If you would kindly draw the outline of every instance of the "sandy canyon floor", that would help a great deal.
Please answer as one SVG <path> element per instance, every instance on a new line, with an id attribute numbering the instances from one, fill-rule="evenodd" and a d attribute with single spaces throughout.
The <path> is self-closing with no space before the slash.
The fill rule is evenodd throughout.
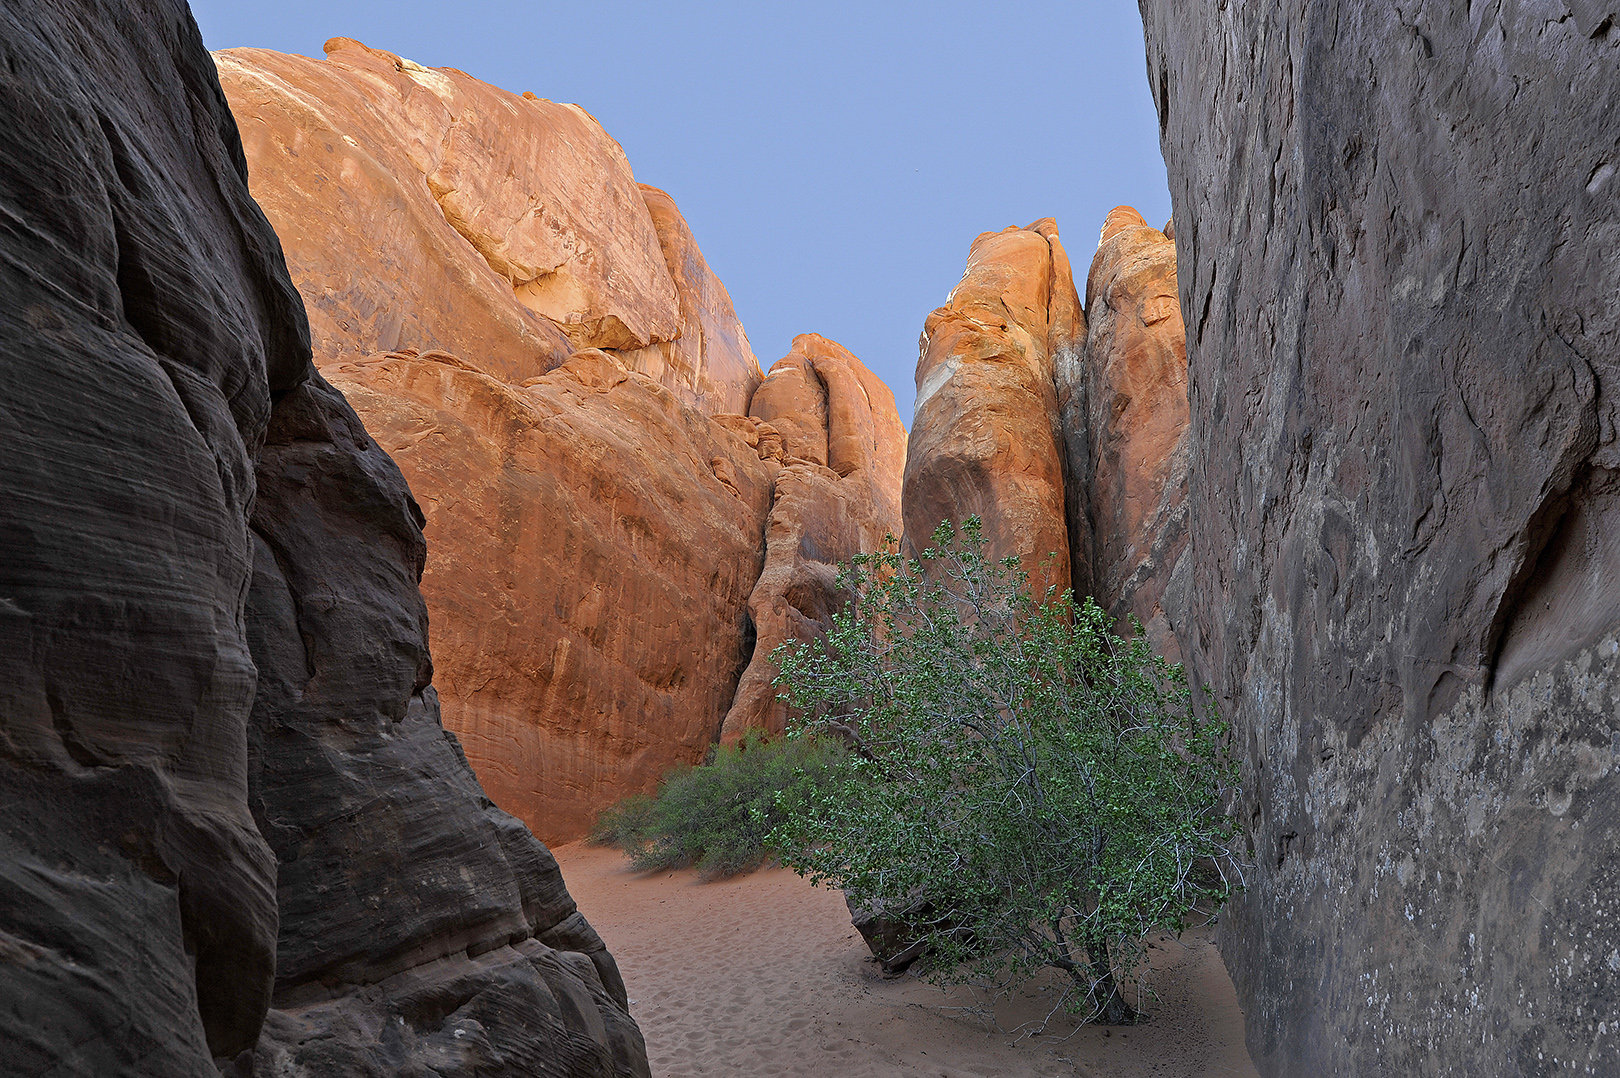
<path id="1" fill-rule="evenodd" d="M 1060 983 L 1040 982 L 994 1005 L 994 1021 L 968 989 L 946 991 L 910 976 L 884 979 L 852 925 L 840 893 L 813 887 L 787 870 L 768 869 L 727 881 L 703 883 L 691 872 L 637 873 L 614 851 L 577 844 L 556 849 L 570 890 L 622 966 L 634 1015 L 643 1030 L 654 1077 L 790 1075 L 959 1078 L 1079 1075 L 1100 1078 L 1248 1078 L 1257 1074 L 1243 1046 L 1243 1019 L 1228 975 L 1206 929 L 1158 939 L 1151 953 L 1159 1001 L 1144 1004 L 1144 1022 L 1129 1028 L 1077 1027 L 1060 1012 L 1037 1035 L 1030 1032 L 1051 1011 Z"/>

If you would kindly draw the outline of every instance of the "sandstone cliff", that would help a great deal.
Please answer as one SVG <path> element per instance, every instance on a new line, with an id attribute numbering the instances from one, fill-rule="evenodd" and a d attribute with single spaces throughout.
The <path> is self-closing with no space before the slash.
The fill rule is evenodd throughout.
<path id="1" fill-rule="evenodd" d="M 764 384 L 728 296 L 667 193 L 635 183 L 622 151 L 581 109 L 499 91 L 454 70 L 431 71 L 348 39 L 333 39 L 324 62 L 252 49 L 218 54 L 224 84 L 243 129 L 254 193 L 286 240 L 290 272 L 313 314 L 316 360 L 398 462 L 423 507 L 429 554 L 421 588 L 428 602 L 443 712 L 493 799 L 553 841 L 583 837 L 598 812 L 628 793 L 649 790 L 673 766 L 698 762 L 721 733 L 782 726 L 767 655 L 774 644 L 824 623 L 834 603 L 832 565 L 898 531 L 898 486 L 906 439 L 890 392 L 850 354 L 817 336 L 800 337 L 785 364 L 803 366 L 792 393 L 781 374 Z"/>
<path id="2" fill-rule="evenodd" d="M 0 8 L 1 205 L 9 225 L 0 235 L 0 424 L 7 447 L 0 488 L 0 908 L 0 1073 L 23 1075 L 199 1075 L 298 1072 L 488 1074 L 494 1059 L 531 1074 L 646 1075 L 646 1059 L 611 959 L 570 900 L 545 847 L 488 801 L 436 714 L 422 598 L 420 515 L 395 466 L 311 367 L 308 326 L 272 231 L 250 197 L 237 131 L 188 11 L 171 0 L 61 1 Z"/>
<path id="3" fill-rule="evenodd" d="M 289 271 L 307 299 L 317 364 L 403 349 L 442 350 L 465 358 L 490 375 L 514 382 L 543 374 L 579 348 L 606 348 L 704 412 L 743 412 L 761 375 L 723 285 L 713 276 L 668 194 L 637 185 L 622 150 L 583 109 L 497 89 L 454 69 L 429 69 L 347 38 L 333 38 L 324 61 L 252 48 L 217 53 L 220 77 L 242 130 L 254 192 L 286 246 Z"/>
<path id="4" fill-rule="evenodd" d="M 1072 587 L 1077 598 L 1092 596 L 1129 631 L 1128 614 L 1141 619 L 1156 649 L 1174 661 L 1180 658 L 1176 620 L 1185 617 L 1186 575 L 1187 391 L 1184 330 L 1178 304 L 1174 245 L 1133 209 L 1121 206 L 1109 213 L 1088 278 L 1086 307 L 1082 310 L 1068 259 L 1051 219 L 977 238 L 963 280 L 926 323 L 917 373 L 918 410 L 909 445 L 903 507 L 910 549 L 922 549 L 940 520 L 981 516 L 994 558 L 1017 553 L 1040 586 Z M 1042 573 L 1044 554 L 1058 553 L 1055 576 Z"/>
<path id="5" fill-rule="evenodd" d="M 582 837 L 600 810 L 630 792 L 648 789 L 672 766 L 698 762 L 716 737 L 747 659 L 747 601 L 762 567 L 762 532 L 771 501 L 772 477 L 755 448 L 602 351 L 586 351 L 523 386 L 502 382 L 445 353 L 393 354 L 327 368 L 420 494 L 430 551 L 422 586 L 431 611 L 437 674 L 447 719 L 494 800 L 554 840 Z"/>
<path id="6" fill-rule="evenodd" d="M 1149 67 L 1172 189 L 1190 367 L 1193 616 L 1181 642 L 1233 721 L 1247 762 L 1243 819 L 1253 832 L 1256 878 L 1225 919 L 1223 949 L 1245 1003 L 1252 1054 L 1270 1074 L 1620 1073 L 1613 1013 L 1620 988 L 1620 808 L 1615 736 L 1620 712 L 1620 510 L 1616 388 L 1620 381 L 1619 87 L 1614 4 L 1462 5 L 1194 5 L 1144 0 Z"/>
<path id="7" fill-rule="evenodd" d="M 1056 367 L 1066 448 L 1071 542 L 1078 551 L 1089 536 L 1090 593 L 1119 621 L 1132 614 L 1142 622 L 1156 651 L 1173 661 L 1181 660 L 1174 622 L 1185 619 L 1186 570 L 1179 564 L 1187 543 L 1188 410 L 1185 331 L 1179 305 L 1174 244 L 1130 207 L 1121 205 L 1108 214 L 1086 283 L 1087 333 L 1083 361 Z"/>
<path id="8" fill-rule="evenodd" d="M 782 460 L 775 477 L 773 503 L 766 523 L 764 564 L 748 600 L 756 638 L 753 654 L 722 726 L 721 741 L 732 744 L 752 728 L 780 734 L 788 715 L 773 683 L 777 670 L 769 655 L 791 639 L 808 643 L 827 630 L 847 598 L 837 585 L 838 565 L 861 553 L 875 551 L 901 532 L 900 498 L 906 440 L 891 390 L 843 347 L 813 333 L 796 337 L 789 355 L 776 363 L 755 395 L 751 410 L 756 443 L 761 434 L 780 439 Z"/>
<path id="9" fill-rule="evenodd" d="M 981 518 L 991 557 L 1021 556 L 1037 592 L 1071 586 L 1070 542 L 1065 507 L 1064 454 L 1054 369 L 1083 348 L 1085 322 L 1067 258 L 1052 220 L 1046 218 L 1027 227 L 982 234 L 974 241 L 964 275 L 945 305 L 928 316 L 921 339 L 915 415 L 908 442 L 903 498 L 906 543 L 920 552 L 943 519 L 958 523 L 975 514 Z"/>

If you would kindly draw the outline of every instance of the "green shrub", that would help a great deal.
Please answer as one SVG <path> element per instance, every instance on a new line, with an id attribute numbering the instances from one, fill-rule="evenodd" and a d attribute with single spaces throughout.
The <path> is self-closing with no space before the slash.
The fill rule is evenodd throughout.
<path id="1" fill-rule="evenodd" d="M 1114 634 L 1110 618 L 1089 599 L 1077 608 L 1065 594 L 1034 599 L 1016 559 L 989 561 L 977 519 L 967 521 L 961 536 L 944 524 L 919 562 L 887 552 L 856 558 L 842 581 L 854 598 L 821 645 L 785 645 L 773 654 L 787 698 L 800 714 L 788 739 L 817 738 L 832 724 L 852 749 L 828 764 L 799 798 L 783 802 L 784 820 L 770 838 L 785 863 L 873 911 L 929 910 L 912 928 L 928 946 L 922 961 L 943 980 L 1012 982 L 1052 966 L 1073 978 L 1072 1004 L 1089 1019 L 1121 1024 L 1135 1020 L 1121 986 L 1142 970 L 1141 940 L 1156 928 L 1180 929 L 1194 909 L 1222 903 L 1237 883 L 1228 849 L 1234 830 L 1220 803 L 1237 778 L 1222 725 L 1205 702 L 1192 696 L 1182 670 L 1153 655 L 1140 629 L 1130 642 Z"/>
<path id="2" fill-rule="evenodd" d="M 765 841 L 787 809 L 802 799 L 841 750 L 828 740 L 810 737 L 768 739 L 752 731 L 739 746 L 718 748 L 711 763 L 677 770 L 664 779 L 655 796 L 634 795 L 601 814 L 591 835 L 592 841 L 621 848 L 639 870 L 696 867 L 704 879 L 732 876 L 759 867 L 771 853 Z"/>

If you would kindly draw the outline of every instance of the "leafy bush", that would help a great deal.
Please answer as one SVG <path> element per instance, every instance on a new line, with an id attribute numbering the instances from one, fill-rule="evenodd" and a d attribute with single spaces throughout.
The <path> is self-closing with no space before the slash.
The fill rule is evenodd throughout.
<path id="1" fill-rule="evenodd" d="M 601 814 L 592 832 L 592 842 L 619 847 L 642 870 L 695 866 L 704 878 L 726 877 L 757 868 L 770 854 L 765 837 L 781 822 L 785 807 L 796 804 L 841 751 L 832 743 L 812 737 L 767 740 L 754 731 L 738 746 L 718 748 L 712 763 L 678 770 L 665 778 L 655 796 L 635 795 Z"/>
<path id="2" fill-rule="evenodd" d="M 946 523 L 919 562 L 888 552 L 855 558 L 842 582 L 855 597 L 821 645 L 785 645 L 773 654 L 785 696 L 800 713 L 787 740 L 816 742 L 830 725 L 853 749 L 827 764 L 811 786 L 783 805 L 783 820 L 771 837 L 785 863 L 870 910 L 929 910 L 916 929 L 928 945 L 923 961 L 945 980 L 995 979 L 1014 983 L 1046 966 L 1065 970 L 1077 989 L 1070 1003 L 1088 1019 L 1117 1024 L 1135 1020 L 1120 986 L 1142 966 L 1141 939 L 1158 927 L 1179 931 L 1196 907 L 1222 902 L 1233 891 L 1232 824 L 1219 805 L 1237 773 L 1225 747 L 1226 727 L 1190 692 L 1182 670 L 1153 655 L 1140 630 L 1128 643 L 1111 632 L 1110 618 L 1089 599 L 1080 607 L 1053 592 L 1037 603 L 1016 560 L 987 561 L 979 522 L 970 518 L 960 536 Z"/>

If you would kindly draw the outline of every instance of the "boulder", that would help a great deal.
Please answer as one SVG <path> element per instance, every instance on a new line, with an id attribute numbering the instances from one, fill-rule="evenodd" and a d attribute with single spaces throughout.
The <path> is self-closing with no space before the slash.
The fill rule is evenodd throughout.
<path id="1" fill-rule="evenodd" d="M 1128 615 L 1142 621 L 1156 652 L 1175 662 L 1182 658 L 1173 623 L 1186 617 L 1179 603 L 1186 588 L 1167 594 L 1187 544 L 1188 405 L 1185 332 L 1178 301 L 1175 245 L 1131 208 L 1123 205 L 1108 214 L 1086 283 L 1087 331 L 1083 363 L 1059 368 L 1059 398 L 1085 405 L 1064 409 L 1064 433 L 1069 455 L 1071 541 L 1078 547 L 1090 535 L 1091 592 L 1129 636 Z"/>
<path id="2" fill-rule="evenodd" d="M 586 350 L 522 386 L 500 381 L 443 352 L 395 353 L 323 368 L 398 462 L 421 501 L 430 553 L 422 582 L 434 631 L 437 685 L 446 723 L 456 732 L 491 798 L 551 842 L 582 838 L 601 809 L 630 793 L 651 789 L 669 768 L 699 762 L 717 736 L 748 658 L 748 601 L 760 572 L 772 488 L 770 468 L 742 436 L 687 406 L 649 376 L 631 372 L 606 351 Z"/>
<path id="3" fill-rule="evenodd" d="M 1251 1052 L 1264 1074 L 1620 1073 L 1620 1044 L 1609 1021 L 1620 993 L 1620 767 L 1620 587 L 1620 436 L 1620 259 L 1616 5 L 1609 3 L 1414 7 L 1333 2 L 1219 6 L 1144 0 L 1148 65 L 1172 194 L 1190 367 L 1191 618 L 1176 634 L 1233 727 L 1247 766 L 1239 812 L 1253 844 L 1250 886 L 1222 918 L 1222 949 L 1244 1005 Z"/>
<path id="4" fill-rule="evenodd" d="M 420 516 L 397 471 L 342 399 L 311 371 L 308 325 L 269 225 L 251 198 L 238 134 L 190 13 L 174 0 L 48 0 L 0 10 L 1 201 L 9 225 L 0 236 L 0 432 L 7 449 L 0 479 L 0 858 L 0 1070 L 9 1075 L 214 1075 L 261 1072 L 492 1074 L 491 1059 L 528 1073 L 631 1076 L 649 1072 L 610 957 L 570 901 L 547 851 L 517 823 L 492 808 L 436 716 L 422 600 Z"/>
<path id="5" fill-rule="evenodd" d="M 1068 364 L 1083 346 L 1085 321 L 1055 224 L 1048 218 L 1027 227 L 982 234 L 973 243 L 965 273 L 946 304 L 928 316 L 920 344 L 916 409 L 905 461 L 903 500 L 906 545 L 913 551 L 925 548 L 940 522 L 980 517 L 991 557 L 1021 556 L 1036 593 L 1071 585 L 1071 564 L 1065 505 L 1064 453 L 1054 368 L 1060 357 Z"/>
<path id="6" fill-rule="evenodd" d="M 782 439 L 789 455 L 775 476 L 773 500 L 765 530 L 765 562 L 747 602 L 757 641 L 721 730 L 721 743 L 737 743 L 753 728 L 777 735 L 786 728 L 787 712 L 774 681 L 778 671 L 770 656 L 778 646 L 791 641 L 811 642 L 826 631 L 848 597 L 838 585 L 839 565 L 858 554 L 878 550 L 901 529 L 899 506 L 905 439 L 892 392 L 847 350 L 817 334 L 797 335 L 789 355 L 776 363 L 756 395 L 754 416 L 761 428 L 792 432 Z M 767 428 L 760 412 L 774 420 Z"/>
<path id="7" fill-rule="evenodd" d="M 309 305 L 317 362 L 326 363 L 405 348 L 449 351 L 494 376 L 513 382 L 542 374 L 582 347 L 615 350 L 685 400 L 710 412 L 742 412 L 761 375 L 723 287 L 710 272 L 669 195 L 637 185 L 622 150 L 583 109 L 497 89 L 454 69 L 430 69 L 347 38 L 333 38 L 322 61 L 252 48 L 217 53 L 220 76 L 242 129 L 256 198 L 287 242 L 288 268 Z"/>

